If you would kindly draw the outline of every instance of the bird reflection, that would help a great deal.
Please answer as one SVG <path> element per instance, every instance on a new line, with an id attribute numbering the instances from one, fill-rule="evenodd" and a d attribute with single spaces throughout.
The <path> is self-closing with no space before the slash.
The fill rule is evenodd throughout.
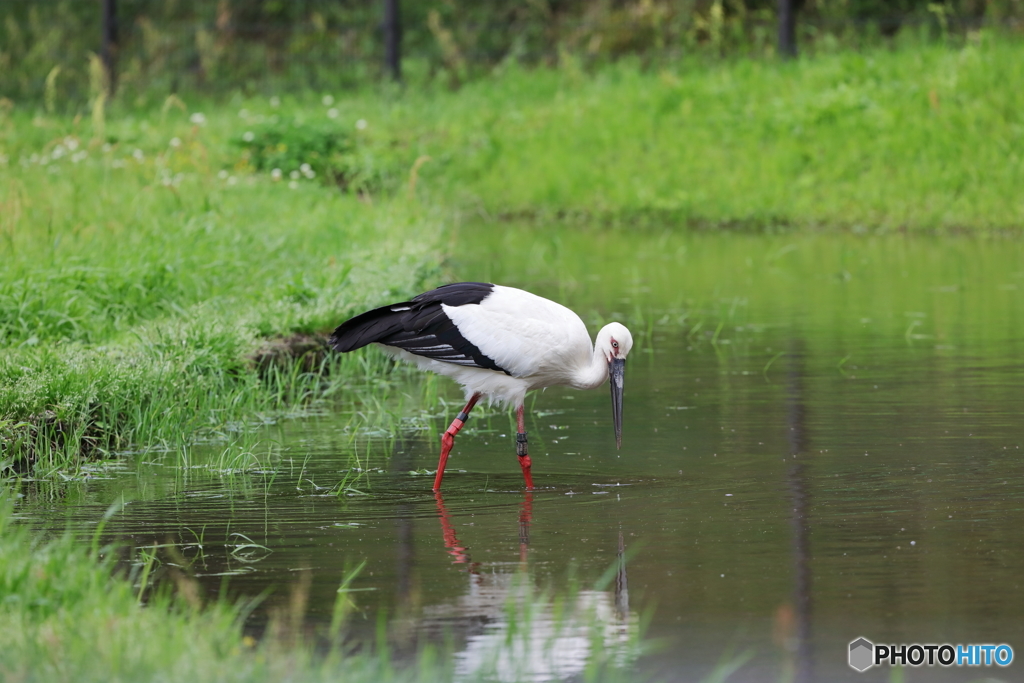
<path id="1" fill-rule="evenodd" d="M 576 677 L 595 665 L 624 664 L 636 657 L 637 616 L 629 611 L 624 535 L 619 531 L 614 591 L 583 590 L 557 595 L 535 588 L 530 571 L 529 562 L 535 495 L 528 491 L 523 494 L 518 510 L 519 560 L 514 571 L 507 571 L 508 562 L 482 563 L 471 559 L 469 548 L 459 541 L 455 524 L 441 494 L 434 494 L 445 549 L 453 564 L 469 575 L 467 591 L 452 602 L 425 608 L 422 627 L 429 631 L 442 626 L 457 633 L 464 632 L 465 646 L 455 655 L 457 678 L 476 678 L 482 676 L 502 681 L 521 680 L 546 681 Z"/>
<path id="2" fill-rule="evenodd" d="M 445 546 L 448 553 L 453 557 L 452 564 L 467 565 L 467 570 L 471 573 L 478 573 L 480 562 L 471 562 L 467 548 L 459 542 L 455 529 L 451 521 L 451 517 L 444 502 L 443 496 L 439 491 L 434 493 Z M 530 527 L 532 522 L 533 504 L 533 491 L 526 491 L 520 505 L 519 524 L 520 558 L 521 568 L 526 569 L 530 539 Z"/>
<path id="3" fill-rule="evenodd" d="M 471 563 L 467 549 L 458 540 L 457 535 L 441 493 L 438 491 L 434 493 L 445 546 L 453 559 L 453 564 L 466 564 L 470 573 L 476 573 L 480 563 Z"/>

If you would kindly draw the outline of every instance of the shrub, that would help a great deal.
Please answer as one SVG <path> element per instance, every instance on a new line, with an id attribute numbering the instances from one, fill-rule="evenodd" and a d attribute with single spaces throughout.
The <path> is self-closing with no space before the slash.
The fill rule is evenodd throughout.
<path id="1" fill-rule="evenodd" d="M 334 122 L 309 122 L 300 117 L 273 116 L 252 128 L 232 141 L 243 150 L 243 162 L 256 170 L 270 173 L 274 179 L 286 180 L 313 179 L 318 178 L 323 182 L 335 185 L 344 191 L 360 194 L 374 194 L 392 189 L 404 172 L 400 147 L 393 144 L 375 144 L 369 136 L 347 132 Z"/>

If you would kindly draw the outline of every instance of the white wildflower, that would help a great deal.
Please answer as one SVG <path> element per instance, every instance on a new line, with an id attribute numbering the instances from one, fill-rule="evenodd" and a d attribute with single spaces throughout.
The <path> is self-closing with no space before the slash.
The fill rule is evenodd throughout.
<path id="1" fill-rule="evenodd" d="M 280 168 L 274 168 L 271 172 L 271 178 L 275 181 L 279 181 L 282 177 L 282 172 Z"/>
<path id="2" fill-rule="evenodd" d="M 334 104 L 335 100 L 330 94 L 322 96 L 322 104 L 329 107 Z"/>
<path id="3" fill-rule="evenodd" d="M 190 117 L 190 122 L 196 125 L 201 126 L 206 124 L 206 118 L 204 114 L 200 112 L 194 112 Z"/>
<path id="4" fill-rule="evenodd" d="M 84 150 L 82 150 L 75 153 L 70 157 L 72 162 L 76 164 L 88 157 L 88 153 Z"/>
<path id="5" fill-rule="evenodd" d="M 290 172 L 289 177 L 293 180 L 297 180 L 300 176 L 300 172 L 296 170 L 294 170 Z"/>
<path id="6" fill-rule="evenodd" d="M 228 178 L 229 174 L 227 170 L 222 170 L 217 173 L 218 177 L 219 178 L 223 180 Z"/>
<path id="7" fill-rule="evenodd" d="M 140 149 L 136 148 L 132 153 L 132 155 L 137 161 L 141 162 L 144 158 L 144 152 Z"/>
<path id="8" fill-rule="evenodd" d="M 180 146 L 181 142 L 180 138 L 176 137 L 174 137 L 169 141 L 169 145 L 173 148 L 176 148 Z"/>
<path id="9" fill-rule="evenodd" d="M 304 173 L 304 174 L 307 179 L 312 179 L 316 177 L 316 172 L 312 170 L 310 170 Z"/>
<path id="10" fill-rule="evenodd" d="M 255 138 L 255 134 L 251 131 L 246 131 L 242 136 L 243 141 L 248 142 L 252 142 Z"/>
<path id="11" fill-rule="evenodd" d="M 70 136 L 65 138 L 64 143 L 68 150 L 73 152 L 78 148 L 79 144 L 78 140 Z"/>
<path id="12" fill-rule="evenodd" d="M 327 112 L 328 118 L 332 119 L 336 119 L 339 115 L 339 109 L 331 107 Z"/>
<path id="13" fill-rule="evenodd" d="M 356 121 L 355 126 L 357 130 L 365 130 L 368 126 L 368 122 L 364 119 L 360 119 Z"/>
<path id="14" fill-rule="evenodd" d="M 231 176 L 227 178 L 227 183 L 230 187 L 231 186 L 235 185 L 237 183 L 237 179 L 235 176 Z"/>
<path id="15" fill-rule="evenodd" d="M 311 169 L 311 165 L 308 163 L 303 163 L 300 167 L 300 172 L 304 174 L 308 173 Z"/>
<path id="16" fill-rule="evenodd" d="M 62 157 L 66 154 L 66 148 L 62 144 L 58 144 L 51 153 L 51 157 L 54 159 L 58 159 Z"/>
<path id="17" fill-rule="evenodd" d="M 288 185 L 290 189 L 297 189 L 299 186 L 298 182 L 294 180 L 291 180 Z"/>
<path id="18" fill-rule="evenodd" d="M 108 153 L 112 151 L 113 147 L 110 143 L 104 143 L 104 144 L 100 150 L 104 153 Z"/>
<path id="19" fill-rule="evenodd" d="M 114 159 L 111 164 L 113 168 L 124 168 L 125 166 L 125 161 L 121 159 Z"/>

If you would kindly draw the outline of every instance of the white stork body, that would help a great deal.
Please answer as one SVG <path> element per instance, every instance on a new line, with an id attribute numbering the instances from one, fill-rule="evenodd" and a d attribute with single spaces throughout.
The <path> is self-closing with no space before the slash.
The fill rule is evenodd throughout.
<path id="1" fill-rule="evenodd" d="M 519 289 L 495 285 L 492 294 L 477 305 L 449 306 L 442 303 L 441 310 L 455 325 L 461 335 L 508 373 L 433 359 L 382 343 L 377 343 L 385 352 L 430 371 L 450 377 L 464 387 L 467 400 L 474 394 L 481 394 L 493 402 L 514 406 L 522 405 L 529 390 L 565 384 L 577 389 L 597 388 L 608 379 L 607 359 L 595 350 L 583 321 L 573 311 L 562 305 Z"/>
<path id="2" fill-rule="evenodd" d="M 375 342 L 390 355 L 452 378 L 463 386 L 469 403 L 444 436 L 435 489 L 439 489 L 447 456 L 455 437 L 477 400 L 483 395 L 493 402 L 517 406 L 519 427 L 516 446 L 528 488 L 532 488 L 523 411 L 524 397 L 529 390 L 562 384 L 579 389 L 593 389 L 612 379 L 613 413 L 617 443 L 621 443 L 621 405 L 624 362 L 633 342 L 629 331 L 619 323 L 610 323 L 601 329 L 593 345 L 583 322 L 573 311 L 561 305 L 519 289 L 483 283 L 460 283 L 441 287 L 404 302 L 368 311 L 341 324 L 330 338 L 335 349 L 347 352 Z"/>

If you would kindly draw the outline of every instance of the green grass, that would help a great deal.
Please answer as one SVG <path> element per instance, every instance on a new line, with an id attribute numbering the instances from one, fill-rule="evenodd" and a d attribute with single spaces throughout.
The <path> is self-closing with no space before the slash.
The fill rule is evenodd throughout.
<path id="1" fill-rule="evenodd" d="M 156 115 L 136 121 L 133 116 L 105 125 L 107 137 L 133 140 L 106 148 L 71 120 L 7 120 L 8 130 L 28 130 L 15 144 L 24 144 L 42 129 L 48 141 L 35 140 L 38 150 L 51 156 L 58 145 L 67 153 L 47 164 L 10 165 L 0 171 L 0 248 L 5 258 L 0 280 L 0 396 L 0 418 L 7 420 L 5 457 L 9 464 L 29 454 L 36 456 L 36 472 L 74 466 L 80 443 L 106 450 L 186 441 L 197 432 L 330 392 L 326 377 L 349 383 L 383 372 L 385 362 L 315 357 L 310 368 L 287 358 L 262 370 L 254 360 L 265 338 L 327 331 L 350 314 L 385 299 L 400 298 L 438 280 L 439 222 L 414 206 L 374 206 L 305 181 L 295 189 L 264 177 L 217 177 L 239 153 L 218 132 L 190 124 L 184 114 L 171 121 Z M 12 431 L 11 425 L 25 421 L 35 426 Z M 176 148 L 167 144 L 176 134 L 184 141 Z"/>
<path id="2" fill-rule="evenodd" d="M 687 62 L 654 74 L 624 63 L 587 78 L 569 72 L 514 72 L 466 87 L 433 132 L 436 143 L 424 145 L 424 151 L 449 162 L 424 168 L 424 175 L 462 203 L 496 214 L 578 214 L 591 221 L 609 217 L 628 224 L 649 215 L 655 224 L 785 226 L 836 228 L 978 230 L 1021 227 L 1024 216 L 1024 92 L 1024 43 L 983 35 L 961 48 L 927 45 L 825 55 L 789 63 L 746 60 L 714 65 Z"/>

